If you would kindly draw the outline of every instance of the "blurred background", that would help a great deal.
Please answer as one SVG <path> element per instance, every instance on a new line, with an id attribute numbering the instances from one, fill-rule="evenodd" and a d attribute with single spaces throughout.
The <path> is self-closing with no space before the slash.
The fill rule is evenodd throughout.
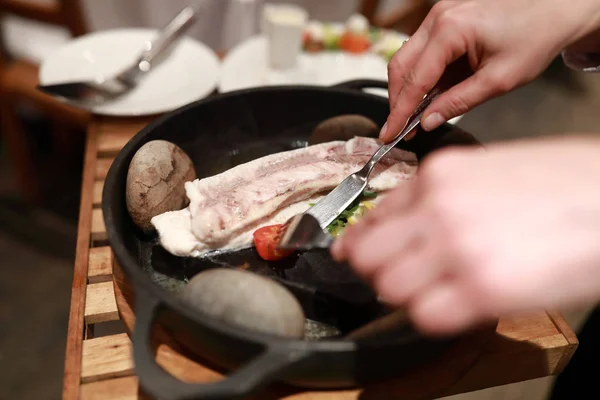
<path id="1" fill-rule="evenodd" d="M 0 67 L 0 261 L 3 276 L 0 280 L 0 399 L 60 399 L 71 283 L 76 237 L 85 131 L 89 116 L 54 104 L 46 104 L 35 91 L 39 64 L 75 37 L 92 32 L 124 27 L 163 27 L 183 6 L 192 4 L 202 7 L 199 20 L 187 34 L 222 55 L 259 31 L 259 14 L 240 16 L 240 9 L 252 2 L 258 9 L 262 0 L 63 0 L 69 7 L 69 15 L 63 18 L 51 17 L 51 21 L 61 21 L 58 25 L 40 21 L 39 10 L 48 10 L 56 4 L 53 0 L 2 0 L 0 25 L 2 52 Z M 463 117 L 457 124 L 485 143 L 502 140 L 570 132 L 600 132 L 600 81 L 597 76 L 577 73 L 568 69 L 558 58 L 542 76 L 529 85 L 479 107 Z M 401 0 L 295 0 L 317 20 L 345 22 L 353 13 L 360 12 L 373 24 L 411 34 L 432 5 L 429 1 Z M 552 379 L 548 378 L 454 397 L 464 399 L 544 399 Z M 577 328 L 585 317 L 587 309 L 564 313 L 573 328 Z M 11 14 L 15 3 L 29 3 L 32 19 Z"/>

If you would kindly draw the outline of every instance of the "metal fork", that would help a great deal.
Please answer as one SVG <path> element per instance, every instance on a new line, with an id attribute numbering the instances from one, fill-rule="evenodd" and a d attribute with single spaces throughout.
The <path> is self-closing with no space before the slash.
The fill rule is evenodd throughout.
<path id="1" fill-rule="evenodd" d="M 362 169 L 350 175 L 346 178 L 332 191 L 308 210 L 308 213 L 317 219 L 321 228 L 324 229 L 332 222 L 366 189 L 370 175 L 375 167 L 383 157 L 420 124 L 420 120 L 425 110 L 440 93 L 439 89 L 435 88 L 423 99 L 405 127 L 401 132 L 393 141 L 383 145 L 376 151 Z"/>
<path id="2" fill-rule="evenodd" d="M 47 85 L 39 85 L 38 89 L 46 93 L 76 104 L 86 106 L 93 106 L 118 97 L 135 88 L 142 77 L 152 69 L 153 63 L 168 47 L 190 27 L 197 11 L 192 7 L 185 7 L 160 33 L 139 56 L 133 64 L 114 76 L 101 76 L 94 80 L 86 81 L 67 82 Z"/>
<path id="3" fill-rule="evenodd" d="M 315 248 L 328 248 L 334 238 L 323 231 L 366 189 L 371 172 L 379 161 L 407 135 L 415 129 L 420 123 L 420 119 L 425 109 L 441 93 L 437 90 L 424 98 L 401 133 L 391 142 L 380 147 L 362 169 L 348 176 L 332 191 L 303 214 L 298 214 L 287 221 L 283 228 L 283 232 L 278 246 L 283 249 L 309 250 Z"/>
<path id="4" fill-rule="evenodd" d="M 328 247 L 333 238 L 324 231 L 358 196 L 362 194 L 367 186 L 370 175 L 377 163 L 406 136 L 419 126 L 424 112 L 431 103 L 440 95 L 452 86 L 467 77 L 466 72 L 470 70 L 468 60 L 465 56 L 449 65 L 441 79 L 423 99 L 417 107 L 400 133 L 394 140 L 380 147 L 362 169 L 348 176 L 333 190 L 303 214 L 296 215 L 285 223 L 279 244 L 280 248 L 288 249 L 292 248 L 306 250 L 314 248 Z"/>

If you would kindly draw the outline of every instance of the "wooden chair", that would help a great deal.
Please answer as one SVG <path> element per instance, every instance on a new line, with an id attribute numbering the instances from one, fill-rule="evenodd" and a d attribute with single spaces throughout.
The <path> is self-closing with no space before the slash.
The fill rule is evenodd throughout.
<path id="1" fill-rule="evenodd" d="M 385 13 L 380 12 L 382 0 L 362 0 L 360 7 L 360 11 L 370 22 L 374 26 L 387 29 L 394 29 L 409 35 L 413 34 L 427 15 L 435 3 L 433 0 L 404 0 L 397 8 Z"/>
<path id="2" fill-rule="evenodd" d="M 1 133 L 7 146 L 19 190 L 25 199 L 33 203 L 40 203 L 40 180 L 36 171 L 32 148 L 23 127 L 23 123 L 18 114 L 19 107 L 26 106 L 33 107 L 53 123 L 52 136 L 58 147 L 69 146 L 70 132 L 85 128 L 89 119 L 89 114 L 69 106 L 37 90 L 39 66 L 25 59 L 12 58 L 4 50 L 0 54 L 0 111 Z M 65 28 L 75 37 L 86 33 L 86 26 L 82 10 L 78 0 L 57 0 L 53 3 L 49 3 L 29 0 L 0 0 L 0 13 L 12 15 L 31 20 Z"/>

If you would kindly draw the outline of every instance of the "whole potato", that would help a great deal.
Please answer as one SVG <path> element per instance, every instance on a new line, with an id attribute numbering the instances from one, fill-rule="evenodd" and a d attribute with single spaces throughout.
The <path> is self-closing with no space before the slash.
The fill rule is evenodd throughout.
<path id="1" fill-rule="evenodd" d="M 380 130 L 374 121 L 364 116 L 357 114 L 346 114 L 326 119 L 314 128 L 312 133 L 308 141 L 310 145 L 338 140 L 350 140 L 356 136 L 377 138 Z"/>
<path id="2" fill-rule="evenodd" d="M 183 299 L 189 306 L 198 311 L 239 327 L 264 333 L 293 338 L 303 338 L 305 330 L 305 316 L 301 305 L 292 293 L 282 285 L 267 277 L 243 270 L 224 268 L 215 268 L 200 272 L 194 276 L 184 288 L 182 294 Z"/>
<path id="3" fill-rule="evenodd" d="M 163 140 L 155 140 L 145 144 L 136 152 L 129 166 L 126 185 L 126 202 L 129 213 L 135 224 L 146 233 L 151 233 L 154 229 L 150 221 L 155 216 L 170 211 L 179 210 L 187 206 L 188 202 L 184 186 L 185 182 L 197 179 L 193 163 L 187 154 L 180 148 L 174 144 Z"/>

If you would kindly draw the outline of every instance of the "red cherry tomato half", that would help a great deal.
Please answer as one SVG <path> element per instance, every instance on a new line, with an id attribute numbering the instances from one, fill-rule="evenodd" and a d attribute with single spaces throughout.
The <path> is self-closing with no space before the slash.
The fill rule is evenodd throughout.
<path id="1" fill-rule="evenodd" d="M 304 32 L 303 35 L 303 40 L 302 40 L 304 45 L 311 41 L 311 37 L 309 32 Z"/>
<path id="2" fill-rule="evenodd" d="M 356 54 L 365 52 L 370 48 L 370 44 L 369 37 L 367 36 L 352 34 L 351 32 L 347 32 L 342 35 L 340 42 L 340 48 L 345 51 Z"/>
<path id="3" fill-rule="evenodd" d="M 284 250 L 277 247 L 281 236 L 283 224 L 275 225 L 265 226 L 258 229 L 253 233 L 254 241 L 255 246 L 260 257 L 268 261 L 278 261 L 291 255 L 296 251 L 292 250 Z"/>

